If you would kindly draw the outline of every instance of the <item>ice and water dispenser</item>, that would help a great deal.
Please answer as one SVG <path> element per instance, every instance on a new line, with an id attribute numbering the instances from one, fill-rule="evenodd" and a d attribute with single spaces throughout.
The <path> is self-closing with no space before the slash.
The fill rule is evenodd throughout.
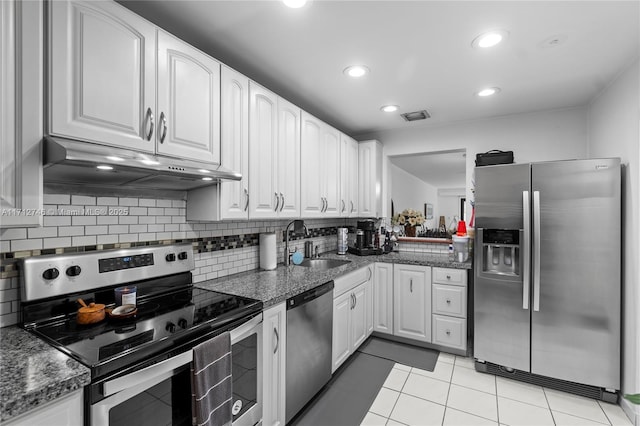
<path id="1" fill-rule="evenodd" d="M 520 276 L 520 249 L 520 230 L 482 229 L 481 254 L 481 265 L 483 273 L 516 276 Z"/>

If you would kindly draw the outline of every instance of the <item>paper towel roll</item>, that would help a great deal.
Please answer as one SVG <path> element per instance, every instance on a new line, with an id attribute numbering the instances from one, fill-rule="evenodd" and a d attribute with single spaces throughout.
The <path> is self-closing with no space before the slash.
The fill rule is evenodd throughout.
<path id="1" fill-rule="evenodd" d="M 259 235 L 259 264 L 261 269 L 268 270 L 272 270 L 276 268 L 277 264 L 276 233 L 263 233 Z"/>

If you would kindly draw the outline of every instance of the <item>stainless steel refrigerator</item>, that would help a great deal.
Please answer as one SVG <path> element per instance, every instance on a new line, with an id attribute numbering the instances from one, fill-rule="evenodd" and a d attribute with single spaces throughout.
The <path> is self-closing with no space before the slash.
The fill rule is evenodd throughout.
<path id="1" fill-rule="evenodd" d="M 621 168 L 619 159 L 592 159 L 479 167 L 475 168 L 476 238 L 474 252 L 474 354 L 477 369 L 537 382 L 549 378 L 581 384 L 585 391 L 567 390 L 609 400 L 616 398 L 611 392 L 620 389 L 621 305 Z M 603 395 L 594 394 L 589 387 L 600 390 Z"/>

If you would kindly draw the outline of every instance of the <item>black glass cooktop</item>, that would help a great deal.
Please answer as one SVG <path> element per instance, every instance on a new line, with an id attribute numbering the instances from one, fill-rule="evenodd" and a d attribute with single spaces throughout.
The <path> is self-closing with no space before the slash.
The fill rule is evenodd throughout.
<path id="1" fill-rule="evenodd" d="M 101 322 L 89 325 L 77 324 L 75 312 L 60 318 L 35 324 L 30 330 L 89 367 L 95 367 L 116 358 L 134 356 L 136 352 L 144 351 L 147 356 L 152 352 L 169 348 L 187 340 L 192 339 L 256 314 L 262 310 L 262 303 L 255 300 L 207 290 L 189 287 L 180 291 L 145 300 L 137 306 L 137 315 L 123 319 L 115 319 L 108 316 Z"/>

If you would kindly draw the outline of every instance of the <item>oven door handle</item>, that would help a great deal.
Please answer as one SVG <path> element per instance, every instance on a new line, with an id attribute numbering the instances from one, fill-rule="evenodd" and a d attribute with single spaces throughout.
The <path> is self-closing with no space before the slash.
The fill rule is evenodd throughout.
<path id="1" fill-rule="evenodd" d="M 179 355 L 142 369 L 130 374 L 104 382 L 103 387 L 105 397 L 109 396 L 126 389 L 131 388 L 132 384 L 142 383 L 157 377 L 161 377 L 168 373 L 172 373 L 176 369 L 190 363 L 193 359 L 193 351 L 189 350 Z"/>

